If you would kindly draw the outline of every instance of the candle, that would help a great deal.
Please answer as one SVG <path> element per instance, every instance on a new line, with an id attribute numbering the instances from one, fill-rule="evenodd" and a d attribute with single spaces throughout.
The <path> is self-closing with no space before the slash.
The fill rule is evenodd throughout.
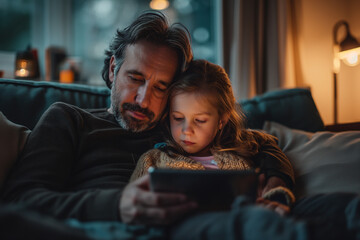
<path id="1" fill-rule="evenodd" d="M 72 70 L 68 69 L 64 70 L 61 70 L 60 73 L 60 77 L 59 81 L 62 83 L 73 83 L 74 81 L 74 72 Z"/>
<path id="2" fill-rule="evenodd" d="M 15 76 L 18 77 L 28 77 L 29 75 L 29 71 L 26 69 L 22 68 L 20 69 L 15 71 Z"/>

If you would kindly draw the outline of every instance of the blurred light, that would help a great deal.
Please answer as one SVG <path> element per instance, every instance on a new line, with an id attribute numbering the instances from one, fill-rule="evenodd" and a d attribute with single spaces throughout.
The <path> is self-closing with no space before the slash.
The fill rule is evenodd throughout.
<path id="1" fill-rule="evenodd" d="M 194 56 L 197 56 L 197 58 L 209 59 L 213 58 L 215 54 L 215 50 L 209 46 L 199 45 L 194 45 L 193 48 Z"/>
<path id="2" fill-rule="evenodd" d="M 169 4 L 170 3 L 166 0 L 151 0 L 150 4 L 150 8 L 154 9 L 155 10 L 163 10 L 167 8 L 168 8 Z"/>
<path id="3" fill-rule="evenodd" d="M 193 12 L 193 9 L 191 3 L 190 5 L 190 0 L 175 0 L 173 4 L 174 4 L 174 6 L 177 10 L 180 13 L 185 14 L 189 14 Z"/>
<path id="4" fill-rule="evenodd" d="M 350 66 L 355 66 L 359 63 L 359 59 L 358 56 L 360 53 L 360 47 L 357 48 L 345 51 L 340 52 L 339 54 L 339 58 L 343 60 L 344 62 L 345 63 Z"/>
<path id="5" fill-rule="evenodd" d="M 196 28 L 193 33 L 193 36 L 196 41 L 200 43 L 204 43 L 204 42 L 208 41 L 209 37 L 209 32 L 206 28 L 200 27 L 198 28 Z"/>
<path id="6" fill-rule="evenodd" d="M 99 1 L 96 1 L 92 2 L 92 4 L 91 9 L 93 14 L 88 17 L 94 18 L 91 21 L 95 21 L 96 25 L 97 25 L 102 28 L 105 28 L 110 26 L 115 22 L 117 13 L 116 8 L 113 1 L 109 0 L 103 0 Z"/>
<path id="7" fill-rule="evenodd" d="M 16 53 L 15 67 L 15 71 L 14 74 L 16 79 L 26 79 L 37 80 L 35 79 L 39 77 L 37 54 L 35 51 L 31 50 L 30 46 L 29 45 L 25 51 L 20 51 Z"/>

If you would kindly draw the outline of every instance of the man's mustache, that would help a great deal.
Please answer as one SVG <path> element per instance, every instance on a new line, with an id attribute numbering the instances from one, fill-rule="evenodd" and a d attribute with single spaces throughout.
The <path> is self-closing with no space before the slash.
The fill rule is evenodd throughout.
<path id="1" fill-rule="evenodd" d="M 135 111 L 143 114 L 147 116 L 148 119 L 152 120 L 154 117 L 154 113 L 146 108 L 141 108 L 139 105 L 135 104 L 128 103 L 124 103 L 122 106 L 123 110 Z"/>

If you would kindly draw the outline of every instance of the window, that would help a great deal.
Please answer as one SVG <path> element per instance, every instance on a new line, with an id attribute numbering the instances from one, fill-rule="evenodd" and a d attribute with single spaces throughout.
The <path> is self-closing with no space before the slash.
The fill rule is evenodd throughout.
<path id="1" fill-rule="evenodd" d="M 0 32 L 9 32 L 6 38 L 0 39 L 0 51 L 13 52 L 24 50 L 29 44 L 38 50 L 42 80 L 44 79 L 45 70 L 45 49 L 51 46 L 64 48 L 69 58 L 78 65 L 81 70 L 79 82 L 94 85 L 104 85 L 100 73 L 103 65 L 104 53 L 117 28 L 121 29 L 125 27 L 138 15 L 143 11 L 149 9 L 150 0 L 64 0 L 60 1 L 32 0 L 0 0 Z M 179 22 L 185 25 L 189 30 L 192 37 L 192 45 L 195 58 L 204 58 L 215 63 L 219 63 L 218 43 L 217 14 L 216 0 L 170 0 L 168 8 L 162 11 L 170 18 L 170 23 Z"/>

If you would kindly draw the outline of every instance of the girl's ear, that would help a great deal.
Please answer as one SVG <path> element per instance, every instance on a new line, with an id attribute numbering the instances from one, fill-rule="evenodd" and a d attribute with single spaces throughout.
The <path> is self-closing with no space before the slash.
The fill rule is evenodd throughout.
<path id="1" fill-rule="evenodd" d="M 221 118 L 219 122 L 219 130 L 221 130 L 227 123 L 229 119 L 230 115 L 228 114 L 224 114 Z"/>
<path id="2" fill-rule="evenodd" d="M 115 74 L 115 66 L 116 66 L 115 62 L 115 58 L 113 55 L 110 60 L 109 69 L 109 79 L 112 84 L 114 82 Z"/>

